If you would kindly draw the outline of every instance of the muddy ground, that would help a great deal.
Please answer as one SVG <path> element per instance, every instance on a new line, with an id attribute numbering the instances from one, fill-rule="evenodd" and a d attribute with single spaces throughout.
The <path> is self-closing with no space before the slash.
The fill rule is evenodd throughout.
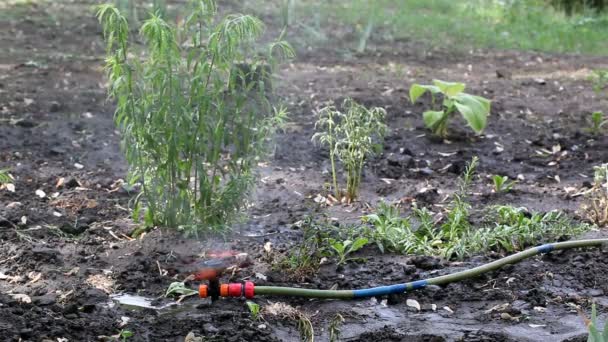
<path id="1" fill-rule="evenodd" d="M 335 27 L 332 43 L 313 50 L 301 45 L 298 59 L 280 69 L 277 91 L 291 112 L 289 126 L 277 138 L 277 149 L 267 163 L 260 164 L 260 176 L 245 222 L 224 238 L 196 240 L 159 228 L 134 241 L 126 236 L 135 228 L 127 209 L 133 194 L 120 185 L 127 169 L 119 147 L 119 137 L 112 123 L 113 104 L 106 100 L 101 32 L 90 10 L 92 2 L 61 1 L 48 5 L 5 5 L 0 16 L 0 168 L 10 167 L 16 191 L 0 190 L 0 341 L 96 341 L 110 338 L 125 329 L 135 333 L 128 341 L 183 341 L 188 333 L 214 341 L 298 341 L 296 321 L 268 316 L 254 323 L 243 300 L 208 301 L 190 298 L 177 308 L 136 310 L 112 303 L 110 295 L 124 292 L 159 299 L 174 278 L 168 270 L 177 257 L 196 257 L 210 249 L 226 249 L 250 253 L 256 264 L 233 275 L 232 280 L 252 279 L 258 284 L 348 289 L 403 282 L 456 271 L 494 259 L 499 255 L 478 256 L 458 263 L 431 258 L 382 254 L 370 244 L 362 252 L 368 262 L 351 264 L 341 270 L 328 264 L 296 285 L 287 274 L 271 270 L 262 257 L 263 245 L 270 240 L 276 250 L 289 249 L 301 242 L 302 231 L 294 224 L 308 215 L 333 217 L 343 223 L 354 222 L 381 199 L 410 203 L 412 198 L 437 211 L 455 189 L 456 178 L 472 155 L 481 158 L 473 188 L 472 205 L 508 203 L 539 211 L 561 209 L 575 217 L 582 199 L 571 195 L 589 184 L 593 166 L 608 160 L 608 136 L 593 137 L 584 130 L 588 112 L 607 109 L 608 100 L 594 94 L 587 79 L 590 69 L 608 66 L 605 59 L 581 56 L 478 50 L 455 52 L 433 49 L 414 41 L 383 42 L 380 36 L 372 39 L 370 52 L 360 55 L 343 52 L 353 45 L 351 33 Z M 589 310 L 591 301 L 597 302 L 600 313 L 608 312 L 608 251 L 593 249 L 550 253 L 472 280 L 441 287 L 431 287 L 401 296 L 353 301 L 256 298 L 262 307 L 281 300 L 310 315 L 318 341 L 327 341 L 329 323 L 337 312 L 343 315 L 342 340 L 352 341 L 585 341 L 585 326 L 571 304 Z M 325 152 L 310 144 L 314 121 L 313 110 L 331 100 L 339 101 L 348 96 L 367 105 L 387 108 L 390 131 L 382 154 L 367 164 L 359 204 L 322 207 L 313 199 L 324 191 L 329 163 Z M 406 92 L 412 82 L 427 82 L 434 78 L 466 82 L 471 92 L 493 99 L 492 115 L 485 135 L 476 138 L 458 121 L 446 143 L 430 137 L 421 120 L 422 104 L 411 105 Z M 489 176 L 497 173 L 521 179 L 510 194 L 492 194 Z M 421 312 L 406 305 L 406 298 L 418 300 Z M 608 235 L 601 229 L 586 234 L 595 237 Z M 550 150 L 559 145 L 554 154 L 539 155 L 542 149 Z M 41 190 L 46 194 L 42 199 L 35 191 Z"/>

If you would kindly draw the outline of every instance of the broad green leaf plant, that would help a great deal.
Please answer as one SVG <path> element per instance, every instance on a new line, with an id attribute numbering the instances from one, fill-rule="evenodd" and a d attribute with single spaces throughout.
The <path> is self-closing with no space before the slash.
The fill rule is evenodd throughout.
<path id="1" fill-rule="evenodd" d="M 174 228 L 194 233 L 223 228 L 235 218 L 243 206 L 254 179 L 254 168 L 267 151 L 269 139 L 285 119 L 286 113 L 283 109 L 276 109 L 270 102 L 264 80 L 269 79 L 274 68 L 281 59 L 294 57 L 293 49 L 281 39 L 260 51 L 256 41 L 264 32 L 264 24 L 258 19 L 250 15 L 233 14 L 216 20 L 217 8 L 214 0 L 194 0 L 189 3 L 188 16 L 177 24 L 166 21 L 159 13 L 152 13 L 143 23 L 139 31 L 144 46 L 140 47 L 130 40 L 127 18 L 112 4 L 99 5 L 97 15 L 102 25 L 107 48 L 106 68 L 109 81 L 109 95 L 116 100 L 115 122 L 122 134 L 122 144 L 130 170 L 130 183 L 141 183 L 143 190 L 135 200 L 134 212 L 142 212 L 147 227 L 156 225 Z M 245 62 L 248 68 L 241 67 Z"/>
<path id="2" fill-rule="evenodd" d="M 315 127 L 320 131 L 313 135 L 312 140 L 327 146 L 329 150 L 334 191 L 338 200 L 343 197 L 338 185 L 336 170 L 336 157 L 342 162 L 346 176 L 346 198 L 349 203 L 357 198 L 362 176 L 363 169 L 366 158 L 375 154 L 381 149 L 386 129 L 385 119 L 386 113 L 384 109 L 377 107 L 369 109 L 357 103 L 351 99 L 346 99 L 342 106 L 342 112 L 332 105 L 319 110 L 318 117 Z"/>
<path id="3" fill-rule="evenodd" d="M 432 105 L 431 109 L 423 112 L 423 119 L 426 126 L 436 135 L 442 137 L 446 137 L 449 118 L 457 112 L 461 114 L 469 126 L 477 134 L 481 134 L 487 125 L 487 119 L 490 113 L 491 105 L 491 101 L 482 97 L 464 93 L 466 86 L 464 83 L 459 83 L 447 82 L 439 80 L 433 80 L 433 85 L 427 85 L 413 84 L 410 89 L 409 93 L 411 102 L 415 103 L 421 96 L 427 92 L 431 93 Z M 442 101 L 440 106 L 436 105 L 438 95 L 442 95 Z"/>

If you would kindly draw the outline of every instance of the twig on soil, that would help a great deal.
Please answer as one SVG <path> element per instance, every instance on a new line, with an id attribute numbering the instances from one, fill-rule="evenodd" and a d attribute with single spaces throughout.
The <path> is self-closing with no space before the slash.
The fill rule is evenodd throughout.
<path id="1" fill-rule="evenodd" d="M 113 231 L 109 230 L 108 232 L 111 236 L 120 241 L 123 241 L 123 239 L 117 236 Z"/>
<path id="2" fill-rule="evenodd" d="M 13 256 L 2 260 L 0 260 L 0 264 L 2 264 L 8 261 L 10 261 L 17 258 L 20 255 L 18 254 L 17 254 Z"/>
<path id="3" fill-rule="evenodd" d="M 160 276 L 165 276 L 167 272 L 168 271 L 166 271 L 162 269 L 159 261 L 157 259 L 156 261 L 158 268 Z"/>

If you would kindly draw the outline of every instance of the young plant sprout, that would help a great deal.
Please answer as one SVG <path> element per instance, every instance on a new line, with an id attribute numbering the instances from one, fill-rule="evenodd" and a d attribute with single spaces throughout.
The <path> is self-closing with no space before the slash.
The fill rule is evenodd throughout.
<path id="1" fill-rule="evenodd" d="M 264 56 L 254 51 L 255 43 L 264 31 L 264 25 L 259 19 L 248 15 L 229 15 L 215 23 L 217 9 L 214 0 L 195 0 L 190 2 L 190 15 L 176 26 L 166 21 L 157 12 L 144 22 L 139 32 L 145 45 L 143 55 L 129 39 L 129 29 L 126 18 L 112 4 L 101 5 L 97 12 L 107 44 L 106 68 L 110 84 L 109 93 L 117 102 L 115 121 L 122 134 L 122 143 L 130 169 L 130 181 L 142 183 L 143 192 L 136 198 L 135 212 L 143 205 L 146 226 L 159 225 L 196 233 L 203 230 L 224 228 L 238 213 L 253 182 L 255 164 L 268 151 L 267 141 L 287 116 L 285 110 L 272 108 L 264 87 L 254 82 L 243 84 L 242 79 L 255 79 L 236 71 L 243 61 L 248 61 L 253 71 L 272 69 L 280 59 L 293 57 L 293 51 L 287 43 L 280 41 L 270 44 Z"/>
<path id="2" fill-rule="evenodd" d="M 349 255 L 359 250 L 363 247 L 368 244 L 368 239 L 361 237 L 354 241 L 350 240 L 339 241 L 335 239 L 329 239 L 330 246 L 337 256 L 338 258 L 338 265 L 344 264 L 348 261 L 354 258 L 348 258 Z"/>
<path id="3" fill-rule="evenodd" d="M 334 189 L 337 198 L 341 199 L 342 195 L 338 187 L 335 160 L 336 156 L 340 160 L 346 174 L 346 198 L 348 202 L 352 201 L 357 198 L 362 176 L 363 168 L 366 158 L 380 151 L 386 128 L 384 121 L 386 114 L 384 109 L 377 107 L 368 109 L 351 99 L 346 99 L 342 106 L 343 113 L 332 106 L 323 108 L 319 112 L 319 118 L 315 127 L 324 131 L 318 132 L 313 135 L 312 139 L 326 145 L 329 149 Z"/>
<path id="4" fill-rule="evenodd" d="M 593 70 L 592 73 L 593 73 L 589 78 L 589 79 L 593 84 L 593 89 L 596 94 L 596 95 L 600 95 L 606 88 L 608 85 L 608 69 L 600 69 L 596 70 Z"/>
<path id="5" fill-rule="evenodd" d="M 7 169 L 0 169 L 0 185 L 2 185 L 4 183 L 9 183 L 13 180 L 12 179 L 9 174 L 9 170 Z"/>
<path id="6" fill-rule="evenodd" d="M 595 135 L 599 135 L 602 131 L 603 127 L 608 124 L 608 119 L 604 119 L 604 115 L 602 111 L 592 112 L 590 119 L 590 123 L 591 125 L 589 129 L 590 132 Z"/>
<path id="7" fill-rule="evenodd" d="M 254 302 L 250 301 L 246 301 L 247 306 L 251 314 L 251 316 L 252 320 L 257 321 L 260 319 L 260 305 Z"/>
<path id="8" fill-rule="evenodd" d="M 134 334 L 132 331 L 123 329 L 119 332 L 119 336 L 122 342 L 125 342 L 130 338 L 134 336 Z"/>
<path id="9" fill-rule="evenodd" d="M 605 324 L 602 329 L 597 319 L 597 314 L 596 303 L 592 303 L 592 309 L 591 318 L 588 318 L 584 312 L 582 312 L 579 308 L 578 312 L 582 317 L 588 330 L 589 330 L 588 342 L 608 342 L 608 320 Z"/>
<path id="10" fill-rule="evenodd" d="M 508 192 L 512 189 L 514 184 L 515 184 L 515 181 L 510 181 L 508 176 L 493 175 L 492 178 L 493 184 L 493 188 L 494 192 L 499 193 L 504 192 Z"/>
<path id="11" fill-rule="evenodd" d="M 448 121 L 456 111 L 460 113 L 468 124 L 477 134 L 481 134 L 487 125 L 487 118 L 490 113 L 491 101 L 482 97 L 464 93 L 466 86 L 464 83 L 454 83 L 437 80 L 433 80 L 433 85 L 425 85 L 415 84 L 411 86 L 409 93 L 411 102 L 415 103 L 422 95 L 428 91 L 431 95 L 431 109 L 423 113 L 423 119 L 426 126 L 436 135 L 442 137 L 446 137 Z M 442 95 L 442 100 L 441 105 L 436 105 L 437 95 Z"/>

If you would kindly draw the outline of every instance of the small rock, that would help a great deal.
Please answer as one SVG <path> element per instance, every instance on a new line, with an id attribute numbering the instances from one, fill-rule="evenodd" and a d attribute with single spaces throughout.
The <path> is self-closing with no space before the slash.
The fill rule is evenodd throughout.
<path id="1" fill-rule="evenodd" d="M 604 291 L 600 289 L 591 289 L 587 291 L 587 294 L 592 297 L 598 297 L 603 295 L 604 293 Z"/>
<path id="2" fill-rule="evenodd" d="M 425 167 L 418 170 L 421 175 L 429 176 L 434 174 L 434 171 L 428 167 Z"/>
<path id="3" fill-rule="evenodd" d="M 59 111 L 61 109 L 61 105 L 60 103 L 56 101 L 52 101 L 50 104 L 49 111 L 53 113 Z"/>
<path id="4" fill-rule="evenodd" d="M 31 128 L 36 126 L 36 124 L 34 121 L 27 119 L 23 119 L 16 122 L 16 124 L 17 126 L 25 128 Z"/>
<path id="5" fill-rule="evenodd" d="M 56 155 L 62 155 L 66 153 L 66 150 L 60 147 L 56 146 L 54 147 L 53 147 L 49 150 L 51 154 Z"/>
<path id="6" fill-rule="evenodd" d="M 203 327 L 204 331 L 211 334 L 214 334 L 219 332 L 219 329 L 215 327 L 215 326 L 210 323 L 207 323 L 203 325 Z"/>
<path id="7" fill-rule="evenodd" d="M 39 306 L 47 306 L 55 304 L 57 296 L 53 294 L 47 294 L 41 296 L 33 297 L 32 299 L 35 304 Z"/>

